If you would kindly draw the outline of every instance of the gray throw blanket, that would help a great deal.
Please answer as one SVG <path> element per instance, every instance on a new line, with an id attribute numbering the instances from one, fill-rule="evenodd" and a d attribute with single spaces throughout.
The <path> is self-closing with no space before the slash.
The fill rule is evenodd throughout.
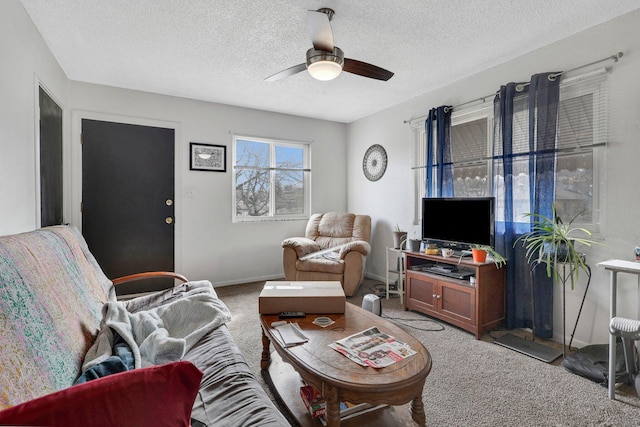
<path id="1" fill-rule="evenodd" d="M 134 356 L 134 367 L 138 368 L 181 360 L 185 353 L 205 335 L 231 319 L 230 313 L 225 304 L 210 292 L 202 292 L 192 294 L 152 309 L 131 314 L 121 302 L 109 301 L 102 308 L 103 319 L 96 340 L 85 356 L 82 368 L 83 372 L 113 355 L 114 331 L 118 333 L 131 348 Z"/>

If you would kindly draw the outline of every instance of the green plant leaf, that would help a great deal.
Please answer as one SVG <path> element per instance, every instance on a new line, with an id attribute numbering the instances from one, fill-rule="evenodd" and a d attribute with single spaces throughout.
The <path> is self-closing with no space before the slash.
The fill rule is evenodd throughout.
<path id="1" fill-rule="evenodd" d="M 514 241 L 514 246 L 519 243 L 525 247 L 525 256 L 529 265 L 545 264 L 548 277 L 553 277 L 557 280 L 564 281 L 570 278 L 572 290 L 580 270 L 587 272 L 588 268 L 581 253 L 575 247 L 575 242 L 589 246 L 596 244 L 605 246 L 599 242 L 589 239 L 593 235 L 588 229 L 581 227 L 571 227 L 573 222 L 582 212 L 574 216 L 569 223 L 564 223 L 558 215 L 554 203 L 552 209 L 553 219 L 537 213 L 528 213 L 524 215 L 531 218 L 531 231 L 520 236 Z M 569 277 L 561 277 L 558 264 L 569 264 Z M 561 253 L 563 258 L 558 258 Z"/>

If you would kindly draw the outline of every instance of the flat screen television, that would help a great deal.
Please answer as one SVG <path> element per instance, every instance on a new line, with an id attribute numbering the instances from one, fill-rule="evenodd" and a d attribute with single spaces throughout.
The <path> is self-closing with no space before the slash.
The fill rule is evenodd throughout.
<path id="1" fill-rule="evenodd" d="M 467 250 L 474 244 L 478 244 L 494 246 L 495 234 L 495 216 L 494 207 L 495 201 L 494 197 L 471 198 L 422 198 L 422 239 L 428 243 L 436 243 L 440 247 L 449 247 L 455 250 Z"/>

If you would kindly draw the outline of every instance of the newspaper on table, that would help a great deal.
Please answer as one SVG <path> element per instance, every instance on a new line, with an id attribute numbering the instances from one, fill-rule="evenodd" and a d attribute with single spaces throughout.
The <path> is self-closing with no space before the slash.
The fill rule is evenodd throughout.
<path id="1" fill-rule="evenodd" d="M 406 358 L 417 353 L 407 344 L 397 340 L 393 337 L 380 331 L 377 327 L 373 327 L 366 330 L 329 344 L 330 347 L 344 355 L 353 361 L 363 366 L 368 366 L 376 368 L 383 368 Z"/>

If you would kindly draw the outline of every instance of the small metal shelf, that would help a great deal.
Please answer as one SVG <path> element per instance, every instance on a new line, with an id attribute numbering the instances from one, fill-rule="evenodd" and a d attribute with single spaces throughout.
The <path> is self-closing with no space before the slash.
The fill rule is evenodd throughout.
<path id="1" fill-rule="evenodd" d="M 404 254 L 401 249 L 392 248 L 386 247 L 386 299 L 389 299 L 390 294 L 398 294 L 401 304 L 404 304 L 404 285 L 405 275 Z M 395 275 L 397 279 L 397 284 L 396 289 L 391 289 L 391 285 L 392 283 L 390 275 Z"/>

